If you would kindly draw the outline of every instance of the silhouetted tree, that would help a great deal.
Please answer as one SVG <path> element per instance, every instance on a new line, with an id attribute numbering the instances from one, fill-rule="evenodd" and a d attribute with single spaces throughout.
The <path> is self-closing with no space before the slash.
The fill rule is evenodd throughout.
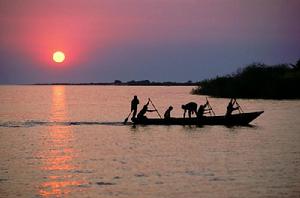
<path id="1" fill-rule="evenodd" d="M 210 95 L 218 97 L 229 97 L 252 98 L 272 98 L 276 99 L 287 98 L 300 98 L 300 93 L 297 86 L 300 84 L 300 59 L 292 69 L 288 64 L 282 64 L 270 66 L 264 64 L 258 63 L 254 63 L 248 66 L 243 69 L 240 69 L 234 74 L 201 81 L 199 87 L 192 90 L 192 94 L 201 94 Z"/>
<path id="2" fill-rule="evenodd" d="M 115 79 L 114 84 L 122 84 L 122 81 L 118 80 L 116 80 Z"/>

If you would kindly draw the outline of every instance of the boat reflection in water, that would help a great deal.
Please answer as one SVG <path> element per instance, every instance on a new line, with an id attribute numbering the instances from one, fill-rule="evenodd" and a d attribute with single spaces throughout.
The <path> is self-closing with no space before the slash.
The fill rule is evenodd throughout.
<path id="1" fill-rule="evenodd" d="M 39 194 L 44 197 L 60 197 L 70 193 L 74 191 L 78 186 L 86 183 L 86 182 L 73 173 L 80 167 L 74 164 L 74 159 L 78 157 L 76 151 L 73 147 L 74 143 L 74 139 L 73 132 L 70 126 L 57 125 L 53 125 L 48 127 L 48 131 L 44 149 L 40 154 L 40 158 L 42 159 L 42 172 L 45 173 L 44 177 L 45 181 L 40 184 L 39 189 Z M 67 110 L 65 96 L 65 86 L 54 86 L 52 93 L 52 101 L 50 121 L 53 122 L 62 122 L 68 120 L 67 114 Z"/>

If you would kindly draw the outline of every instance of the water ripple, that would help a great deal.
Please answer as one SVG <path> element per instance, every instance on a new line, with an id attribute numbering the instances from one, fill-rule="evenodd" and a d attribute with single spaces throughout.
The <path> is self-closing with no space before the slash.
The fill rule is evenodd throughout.
<path id="1" fill-rule="evenodd" d="M 11 128 L 17 128 L 22 127 L 20 128 L 26 127 L 24 128 L 43 126 L 71 126 L 94 125 L 99 125 L 118 126 L 124 126 L 123 122 L 105 122 L 87 121 L 67 121 L 63 122 L 51 121 L 38 121 L 31 120 L 27 121 L 22 121 L 24 122 L 18 121 L 14 121 L 0 122 L 0 127 Z"/>

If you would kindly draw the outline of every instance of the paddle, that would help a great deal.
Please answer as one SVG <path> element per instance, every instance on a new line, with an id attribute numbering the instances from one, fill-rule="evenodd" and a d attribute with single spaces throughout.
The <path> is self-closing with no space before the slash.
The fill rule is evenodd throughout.
<path id="1" fill-rule="evenodd" d="M 123 123 L 124 124 L 126 124 L 132 112 L 132 110 L 127 117 L 127 119 L 126 117 Z"/>
<path id="2" fill-rule="evenodd" d="M 215 113 L 212 108 L 207 98 L 206 96 L 206 98 L 207 104 L 210 115 L 212 114 L 215 115 Z M 211 114 L 211 112 L 212 112 L 212 113 Z"/>
<path id="3" fill-rule="evenodd" d="M 159 112 L 158 111 L 150 98 L 147 99 L 151 102 L 151 103 L 153 107 L 157 113 L 160 118 L 162 119 L 162 118 Z"/>
<path id="4" fill-rule="evenodd" d="M 238 108 L 240 114 L 241 112 L 244 113 L 244 112 L 238 102 L 235 100 L 235 102 Z"/>

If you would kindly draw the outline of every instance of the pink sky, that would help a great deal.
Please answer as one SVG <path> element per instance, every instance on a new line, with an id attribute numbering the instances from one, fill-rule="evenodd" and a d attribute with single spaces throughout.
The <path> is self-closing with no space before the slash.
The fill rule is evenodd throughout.
<path id="1" fill-rule="evenodd" d="M 197 71 L 197 65 L 209 76 L 219 73 L 230 72 L 232 68 L 256 61 L 264 61 L 268 63 L 295 61 L 299 58 L 299 54 L 292 51 L 299 50 L 300 38 L 300 32 L 299 15 L 300 1 L 295 0 L 197 0 L 58 0 L 1 0 L 0 5 L 0 50 L 11 58 L 1 56 L 1 71 L 7 75 L 11 73 L 9 65 L 18 65 L 18 59 L 24 63 L 29 71 L 34 70 L 38 76 L 44 76 L 47 68 L 52 71 L 54 66 L 51 57 L 54 50 L 63 50 L 67 57 L 65 64 L 66 68 L 75 68 L 86 76 L 75 75 L 74 81 L 92 81 L 96 80 L 95 72 L 106 73 L 111 77 L 100 76 L 98 81 L 117 78 L 126 80 L 135 77 L 120 71 L 116 65 L 122 64 L 126 71 L 134 70 L 139 77 L 156 79 L 156 73 L 144 75 L 142 71 L 150 67 L 162 67 L 166 72 L 174 66 L 175 75 L 166 80 L 180 80 L 189 79 L 198 80 L 195 75 L 180 78 L 180 63 L 187 63 L 192 75 Z M 30 81 L 26 78 L 19 79 L 12 76 L 6 81 Z M 240 53 L 245 52 L 235 60 L 227 61 L 233 58 L 235 53 Z M 64 79 L 72 81 L 71 77 L 58 74 Z M 213 61 L 217 55 L 220 61 Z M 226 48 L 225 53 L 219 48 Z M 211 58 L 211 66 L 209 62 L 207 57 Z M 19 66 L 15 66 L 14 70 L 18 70 Z M 45 78 L 39 77 L 36 81 Z M 50 77 L 49 82 L 55 79 Z M 160 77 L 162 81 L 165 75 Z M 204 78 L 204 74 L 198 78 Z M 169 61 L 165 57 L 170 57 Z"/>

